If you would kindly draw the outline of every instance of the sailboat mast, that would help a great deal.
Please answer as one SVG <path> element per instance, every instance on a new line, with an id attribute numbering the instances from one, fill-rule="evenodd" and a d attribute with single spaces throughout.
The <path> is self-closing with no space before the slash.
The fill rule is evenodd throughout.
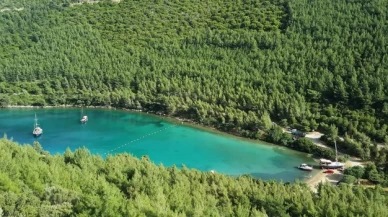
<path id="1" fill-rule="evenodd" d="M 35 112 L 35 122 L 34 127 L 37 127 L 38 123 L 37 125 L 37 117 Z"/>
<path id="2" fill-rule="evenodd" d="M 336 140 L 334 138 L 335 149 L 335 153 L 336 155 L 335 160 L 337 163 L 337 149 Z"/>

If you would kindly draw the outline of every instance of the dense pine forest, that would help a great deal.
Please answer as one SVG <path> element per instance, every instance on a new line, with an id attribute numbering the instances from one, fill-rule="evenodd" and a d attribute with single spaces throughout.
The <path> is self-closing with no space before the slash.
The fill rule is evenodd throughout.
<path id="1" fill-rule="evenodd" d="M 291 127 L 304 131 L 319 130 L 328 135 L 323 138 L 330 146 L 336 140 L 341 151 L 373 162 L 367 179 L 388 187 L 388 88 L 388 9 L 388 0 L 212 0 L 206 1 L 184 0 L 103 0 L 80 4 L 81 0 L 1 0 L 0 8 L 0 107 L 11 105 L 59 105 L 108 106 L 157 112 L 191 119 L 204 125 L 214 126 L 218 129 L 251 138 L 264 140 L 320 156 L 333 158 L 334 152 L 319 148 L 306 139 L 294 140 L 279 127 Z M 28 159 L 45 169 L 31 168 L 31 174 L 21 176 L 22 172 L 12 172 L 10 163 L 2 164 L 5 176 L 0 176 L 0 181 L 9 184 L 0 186 L 4 201 L 15 201 L 2 208 L 7 215 L 17 216 L 19 211 L 32 212 L 31 216 L 56 208 L 66 213 L 72 211 L 79 214 L 86 210 L 84 215 L 102 215 L 102 200 L 117 194 L 119 198 L 106 207 L 124 213 L 132 209 L 158 216 L 182 215 L 197 216 L 227 216 L 240 211 L 254 216 L 264 212 L 271 216 L 281 216 L 285 213 L 310 216 L 324 215 L 331 216 L 384 216 L 379 200 L 384 200 L 378 190 L 363 190 L 342 186 L 343 191 L 327 186 L 321 187 L 321 196 L 313 195 L 300 185 L 286 185 L 256 181 L 242 176 L 238 181 L 217 174 L 217 181 L 211 183 L 207 174 L 194 171 L 167 169 L 121 155 L 105 161 L 95 156 L 81 157 L 75 162 L 73 157 L 45 156 Z M 191 186 L 181 200 L 168 199 L 169 207 L 157 214 L 154 204 L 167 203 L 166 195 L 182 193 L 182 185 Z M 50 174 L 39 176 L 49 167 L 58 175 L 59 167 L 66 171 L 66 179 L 53 181 Z M 95 177 L 78 186 L 62 181 L 76 179 L 83 172 Z M 136 174 L 150 178 L 145 185 L 135 186 L 132 177 Z M 12 152 L 12 160 L 19 153 L 32 154 L 30 148 L 13 148 L 21 152 Z M 104 170 L 111 161 L 119 166 L 117 171 Z M 356 205 L 350 210 L 342 202 L 349 204 L 369 204 L 362 210 Z M 145 166 L 154 168 L 156 176 L 142 170 Z M 118 164 L 127 161 L 133 162 L 130 170 Z M 149 190 L 154 178 L 162 181 Z M 205 191 L 204 183 L 217 189 Z M 123 205 L 125 200 L 136 201 L 131 205 Z M 166 181 L 179 176 L 181 182 Z M 98 184 L 102 188 L 113 192 L 93 189 Z M 202 185 L 200 192 L 188 191 Z M 293 195 L 278 196 L 286 192 L 297 192 Z M 329 213 L 329 207 L 336 207 L 334 213 Z M 332 197 L 349 198 L 332 201 Z M 89 166 L 82 172 L 84 161 Z M 86 155 L 82 150 L 77 155 Z M 264 203 L 265 196 L 271 198 Z M 23 169 L 16 164 L 12 167 Z"/>
<path id="2" fill-rule="evenodd" d="M 180 170 L 175 167 L 166 168 L 162 165 L 155 166 L 146 156 L 139 160 L 127 154 L 109 156 L 105 161 L 99 156 L 91 155 L 87 149 L 79 149 L 74 152 L 67 150 L 64 155 L 50 155 L 43 150 L 39 144 L 21 146 L 7 139 L 0 139 L 0 216 L 54 216 L 58 217 L 73 216 L 153 216 L 157 217 L 170 216 L 249 216 L 253 217 L 270 216 L 338 216 L 344 217 L 359 216 L 383 217 L 388 215 L 388 194 L 380 187 L 364 189 L 340 183 L 339 187 L 324 185 L 319 186 L 318 193 L 313 193 L 304 183 L 287 183 L 265 182 L 246 176 L 235 178 L 224 175 L 188 169 L 184 167 Z"/>
<path id="3" fill-rule="evenodd" d="M 273 138 L 268 132 L 273 126 L 273 121 L 284 127 L 292 127 L 305 131 L 318 130 L 328 133 L 333 125 L 344 139 L 339 147 L 343 151 L 366 160 L 387 157 L 386 152 L 378 150 L 376 144 L 388 144 L 388 80 L 387 31 L 387 0 L 360 1 L 356 0 L 271 0 L 265 1 L 251 0 L 175 1 L 155 0 L 89 1 L 83 4 L 73 4 L 84 1 L 74 0 L 4 0 L 0 4 L 0 106 L 13 105 L 83 105 L 106 106 L 162 112 L 169 115 L 190 118 L 204 125 L 211 125 L 221 130 L 256 139 L 262 139 L 291 147 L 289 137 Z M 323 152 L 301 149 L 308 152 Z"/>
<path id="4" fill-rule="evenodd" d="M 388 142 L 387 131 L 388 107 L 386 87 L 388 83 L 387 62 L 387 0 L 361 1 L 304 0 L 238 1 L 227 0 L 203 1 L 144 1 L 124 0 L 119 3 L 104 1 L 94 4 L 72 5 L 70 1 L 35 0 L 31 1 L 3 1 L 0 6 L 4 8 L 24 8 L 20 10 L 2 11 L 0 15 L 0 82 L 1 104 L 13 104 L 56 105 L 61 104 L 106 105 L 128 108 L 138 108 L 162 111 L 172 115 L 187 116 L 204 124 L 213 125 L 228 131 L 239 131 L 246 130 L 254 133 L 250 137 L 257 137 L 257 130 L 268 128 L 264 120 L 268 117 L 275 121 L 307 131 L 334 124 L 339 128 L 340 134 L 360 132 L 379 142 Z"/>

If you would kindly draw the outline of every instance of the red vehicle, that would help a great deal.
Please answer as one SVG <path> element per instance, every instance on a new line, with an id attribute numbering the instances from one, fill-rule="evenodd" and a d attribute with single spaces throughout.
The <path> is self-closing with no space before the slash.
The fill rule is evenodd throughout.
<path id="1" fill-rule="evenodd" d="M 324 173 L 331 174 L 335 173 L 334 172 L 334 170 L 329 170 L 331 169 L 324 171 Z"/>

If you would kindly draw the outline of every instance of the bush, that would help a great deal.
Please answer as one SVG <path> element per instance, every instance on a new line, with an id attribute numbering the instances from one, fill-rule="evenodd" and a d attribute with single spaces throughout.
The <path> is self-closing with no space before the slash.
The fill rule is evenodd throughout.
<path id="1" fill-rule="evenodd" d="M 327 148 L 321 147 L 320 147 L 315 144 L 310 140 L 306 138 L 299 138 L 299 139 L 295 141 L 292 145 L 293 148 L 299 151 L 310 153 L 316 156 L 321 157 L 332 159 L 336 158 L 335 157 L 335 152 L 332 150 Z"/>
<path id="2" fill-rule="evenodd" d="M 349 184 L 354 184 L 356 182 L 357 178 L 351 175 L 344 175 L 344 176 L 341 181 L 341 182 Z"/>
<path id="3" fill-rule="evenodd" d="M 342 156 L 340 156 L 338 157 L 338 161 L 343 162 L 345 162 L 350 159 L 350 156 L 346 154 Z"/>
<path id="4" fill-rule="evenodd" d="M 317 146 L 314 149 L 313 154 L 316 156 L 325 158 L 330 159 L 335 159 L 335 152 L 331 149 L 321 147 Z"/>
<path id="5" fill-rule="evenodd" d="M 293 143 L 293 147 L 298 150 L 301 151 L 309 153 L 313 153 L 313 149 L 314 150 L 316 149 L 316 145 L 310 140 L 306 138 L 299 138 Z"/>
<path id="6" fill-rule="evenodd" d="M 10 103 L 10 97 L 4 94 L 0 94 L 0 108 L 2 108 L 7 107 Z"/>
<path id="7" fill-rule="evenodd" d="M 352 167 L 345 169 L 344 174 L 347 175 L 353 176 L 357 178 L 358 179 L 362 178 L 363 177 L 365 172 L 365 168 L 361 166 L 355 166 L 353 167 Z"/>
<path id="8" fill-rule="evenodd" d="M 371 181 L 376 184 L 381 182 L 382 181 L 383 181 L 381 176 L 377 170 L 375 169 L 371 169 L 373 170 L 369 171 L 368 179 Z"/>

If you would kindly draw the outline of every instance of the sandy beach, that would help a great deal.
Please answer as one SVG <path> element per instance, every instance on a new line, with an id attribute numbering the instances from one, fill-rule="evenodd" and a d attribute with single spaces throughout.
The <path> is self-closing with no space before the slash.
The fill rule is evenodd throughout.
<path id="1" fill-rule="evenodd" d="M 335 185 L 342 179 L 343 175 L 343 173 L 337 170 L 333 170 L 335 171 L 334 174 L 328 174 L 323 172 L 326 170 L 321 170 L 316 174 L 312 176 L 313 177 L 304 182 L 310 187 L 312 191 L 317 192 L 317 188 L 318 184 L 323 183 L 329 183 Z"/>
<path id="2" fill-rule="evenodd" d="M 311 191 L 312 189 L 315 193 L 317 190 L 317 188 L 316 188 L 319 183 L 326 183 L 328 180 L 326 176 L 328 175 L 322 172 L 324 171 L 321 171 L 319 172 L 311 178 L 304 182 L 311 188 Z"/>

